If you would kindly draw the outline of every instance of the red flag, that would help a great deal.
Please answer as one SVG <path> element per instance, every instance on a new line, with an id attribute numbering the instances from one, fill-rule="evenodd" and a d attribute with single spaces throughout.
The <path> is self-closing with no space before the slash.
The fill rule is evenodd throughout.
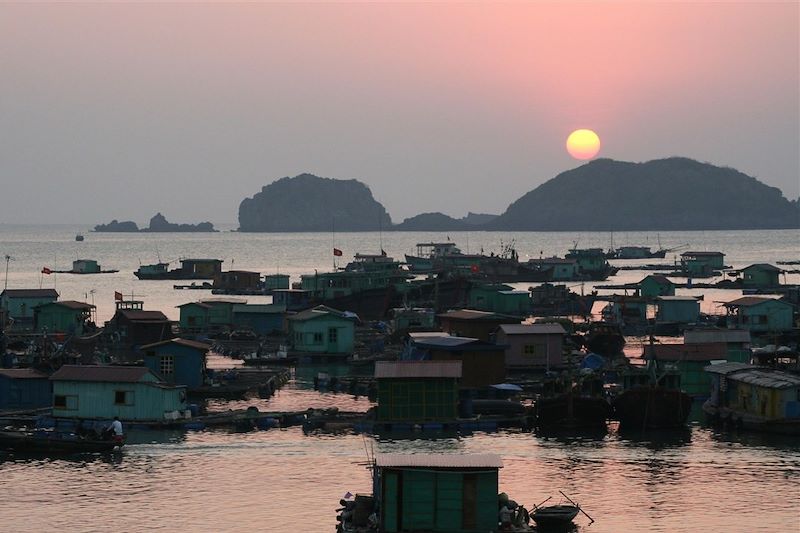
<path id="1" fill-rule="evenodd" d="M 115 291 L 114 293 L 114 297 L 115 301 L 122 301 L 123 299 L 123 295 L 121 292 Z"/>
<path id="2" fill-rule="evenodd" d="M 342 256 L 343 254 L 342 250 L 341 250 L 337 248 L 333 248 L 333 255 L 336 256 Z"/>
<path id="3" fill-rule="evenodd" d="M 472 273 L 476 273 L 479 272 L 479 266 L 476 264 L 472 264 L 474 265 L 471 265 L 470 269 Z"/>
<path id="4" fill-rule="evenodd" d="M 52 273 L 51 269 L 50 269 L 47 267 L 43 267 L 41 271 L 42 274 L 46 274 L 48 275 Z"/>

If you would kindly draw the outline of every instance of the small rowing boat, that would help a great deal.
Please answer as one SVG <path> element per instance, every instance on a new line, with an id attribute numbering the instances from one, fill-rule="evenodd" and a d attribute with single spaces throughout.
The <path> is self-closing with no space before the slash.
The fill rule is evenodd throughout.
<path id="1" fill-rule="evenodd" d="M 28 453 L 63 454 L 96 453 L 113 451 L 117 446 L 121 447 L 122 443 L 112 440 L 103 440 L 84 437 L 71 432 L 37 430 L 33 431 L 7 430 L 0 432 L 0 450 Z"/>

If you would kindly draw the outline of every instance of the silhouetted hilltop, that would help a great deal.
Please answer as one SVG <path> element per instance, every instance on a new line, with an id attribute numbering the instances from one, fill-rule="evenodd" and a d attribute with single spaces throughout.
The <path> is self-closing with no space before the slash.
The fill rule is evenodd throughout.
<path id="1" fill-rule="evenodd" d="M 425 213 L 408 218 L 401 223 L 396 225 L 393 229 L 399 231 L 465 231 L 473 228 L 461 221 L 439 212 L 432 213 Z"/>
<path id="2" fill-rule="evenodd" d="M 118 222 L 116 219 L 107 224 L 102 224 L 95 226 L 94 231 L 97 232 L 216 232 L 211 222 L 202 222 L 198 224 L 177 224 L 171 223 L 160 213 L 158 213 L 151 218 L 148 228 L 139 229 L 136 223 L 131 221 Z"/>
<path id="3" fill-rule="evenodd" d="M 239 208 L 239 218 L 240 232 L 269 232 L 332 231 L 371 231 L 391 228 L 391 218 L 382 205 L 374 199 L 368 187 L 357 180 L 339 180 L 319 177 L 309 174 L 302 174 L 292 178 L 285 177 L 263 187 L 259 193 L 242 201 Z"/>
<path id="4" fill-rule="evenodd" d="M 466 224 L 473 226 L 479 226 L 490 222 L 498 217 L 500 215 L 493 214 L 477 213 L 469 212 L 466 216 L 459 219 Z"/>
<path id="5" fill-rule="evenodd" d="M 561 230 L 659 230 L 770 229 L 800 227 L 800 212 L 797 202 L 788 201 L 780 191 L 736 170 L 678 157 L 640 163 L 624 162 L 607 159 L 599 159 L 560 174 L 526 194 L 509 206 L 505 213 L 480 228 L 488 230 L 556 231 Z"/>

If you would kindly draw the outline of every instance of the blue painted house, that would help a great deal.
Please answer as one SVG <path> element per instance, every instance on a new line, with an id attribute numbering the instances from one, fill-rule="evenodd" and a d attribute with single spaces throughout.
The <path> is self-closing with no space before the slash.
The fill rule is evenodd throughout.
<path id="1" fill-rule="evenodd" d="M 183 385 L 191 389 L 203 386 L 206 368 L 206 356 L 211 346 L 200 342 L 179 338 L 168 340 L 143 346 L 139 349 L 144 355 L 145 366 L 171 384 Z"/>
<path id="2" fill-rule="evenodd" d="M 6 289 L 0 295 L 0 307 L 6 311 L 7 318 L 12 319 L 17 327 L 33 327 L 34 309 L 39 306 L 57 301 L 59 294 L 53 289 Z"/>
<path id="3" fill-rule="evenodd" d="M 233 306 L 232 315 L 233 327 L 236 329 L 248 329 L 260 335 L 268 335 L 285 331 L 286 325 L 286 306 L 281 304 L 238 304 Z"/>
<path id="4" fill-rule="evenodd" d="M 44 408 L 51 405 L 51 386 L 48 375 L 30 368 L 0 369 L 0 410 L 15 410 Z"/>
<path id="5" fill-rule="evenodd" d="M 53 388 L 53 416 L 57 418 L 72 418 L 110 420 L 117 415 L 122 421 L 155 422 L 174 420 L 186 416 L 187 411 L 186 394 L 186 387 L 167 384 L 148 367 L 86 365 L 64 365 L 50 377 Z"/>

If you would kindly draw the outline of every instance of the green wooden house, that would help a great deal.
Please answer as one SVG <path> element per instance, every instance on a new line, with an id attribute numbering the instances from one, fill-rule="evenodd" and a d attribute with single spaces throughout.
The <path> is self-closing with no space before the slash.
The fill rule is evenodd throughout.
<path id="1" fill-rule="evenodd" d="M 321 305 L 287 317 L 289 334 L 290 349 L 297 352 L 321 354 L 351 354 L 354 348 L 356 315 L 336 310 L 326 306 Z"/>
<path id="2" fill-rule="evenodd" d="M 29 327 L 33 326 L 34 309 L 39 306 L 56 301 L 59 295 L 54 289 L 5 289 L 0 295 L 0 305 L 6 312 L 7 317 L 13 320 L 16 326 Z"/>
<path id="3" fill-rule="evenodd" d="M 473 309 L 518 316 L 524 316 L 530 313 L 531 307 L 531 300 L 529 291 L 517 290 L 510 286 L 503 284 L 489 284 L 476 286 L 470 289 L 469 294 L 469 307 Z"/>
<path id="4" fill-rule="evenodd" d="M 207 331 L 209 324 L 209 312 L 211 305 L 200 302 L 190 302 L 177 306 L 180 311 L 180 319 L 179 323 L 181 332 L 186 333 L 197 333 Z"/>
<path id="5" fill-rule="evenodd" d="M 74 301 L 57 301 L 37 306 L 34 310 L 34 328 L 37 333 L 60 333 L 82 335 L 90 318 L 95 306 L 87 303 Z"/>
<path id="6" fill-rule="evenodd" d="M 639 295 L 645 298 L 654 298 L 662 296 L 675 296 L 675 284 L 669 280 L 666 276 L 658 274 L 654 275 L 648 275 L 638 283 Z"/>
<path id="7" fill-rule="evenodd" d="M 774 333 L 791 330 L 793 326 L 793 319 L 794 305 L 784 301 L 765 297 L 746 296 L 724 304 L 728 314 L 727 318 L 729 326 L 749 329 L 753 333 Z"/>
<path id="8" fill-rule="evenodd" d="M 271 274 L 264 276 L 264 286 L 265 290 L 270 292 L 274 290 L 283 289 L 290 289 L 290 276 L 285 274 Z"/>
<path id="9" fill-rule="evenodd" d="M 423 453 L 410 455 L 402 454 L 377 454 L 375 461 L 375 496 L 378 501 L 380 531 L 391 533 L 408 531 L 482 533 L 498 531 L 498 509 L 499 469 L 503 467 L 501 458 L 495 454 L 477 455 Z"/>
<path id="10" fill-rule="evenodd" d="M 776 287 L 780 285 L 779 276 L 783 271 L 779 268 L 769 264 L 754 264 L 744 268 L 741 270 L 742 276 L 742 281 L 744 288 L 765 288 Z"/>
<path id="11" fill-rule="evenodd" d="M 712 276 L 714 271 L 720 270 L 724 268 L 724 253 L 713 251 L 689 251 L 681 254 L 681 269 L 684 274 L 688 276 L 701 277 L 708 277 Z"/>
<path id="12" fill-rule="evenodd" d="M 388 422 L 422 423 L 427 421 L 438 422 L 453 420 L 458 416 L 459 386 L 463 364 L 459 361 L 384 361 L 375 363 L 375 371 L 374 375 L 378 385 L 378 397 L 377 422 Z"/>
<path id="13" fill-rule="evenodd" d="M 683 324 L 696 323 L 700 314 L 700 304 L 696 297 L 689 296 L 662 296 L 657 298 L 656 322 L 671 322 Z"/>
<path id="14" fill-rule="evenodd" d="M 53 416 L 57 418 L 99 419 L 107 420 L 117 416 L 123 421 L 154 422 L 173 420 L 185 416 L 187 407 L 186 400 L 186 387 L 177 385 L 169 385 L 148 368 L 131 366 L 64 365 L 50 377 L 53 387 Z"/>

